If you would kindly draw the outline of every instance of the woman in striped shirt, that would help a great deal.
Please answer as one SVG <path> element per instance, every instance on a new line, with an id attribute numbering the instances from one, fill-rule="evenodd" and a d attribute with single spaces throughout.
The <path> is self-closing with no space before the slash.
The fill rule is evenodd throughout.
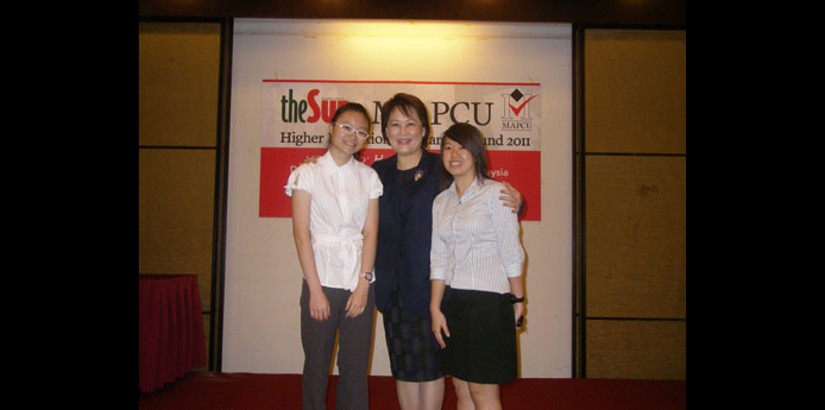
<path id="1" fill-rule="evenodd" d="M 516 327 L 520 326 L 523 315 L 524 285 L 522 275 L 525 256 L 520 242 L 518 216 L 500 205 L 499 192 L 504 184 L 490 178 L 483 134 L 471 124 L 459 123 L 447 128 L 441 142 L 443 168 L 454 178 L 451 185 L 437 196 L 433 204 L 431 263 L 431 313 L 433 332 L 443 351 L 443 370 L 453 378 L 459 409 L 485 408 L 496 409 L 501 408 L 499 385 L 517 379 Z"/>

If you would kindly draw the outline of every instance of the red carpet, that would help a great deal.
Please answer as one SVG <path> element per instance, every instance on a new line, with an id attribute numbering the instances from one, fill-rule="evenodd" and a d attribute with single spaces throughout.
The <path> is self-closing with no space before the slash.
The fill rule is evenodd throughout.
<path id="1" fill-rule="evenodd" d="M 668 380 L 570 379 L 528 379 L 519 380 L 501 387 L 503 409 L 604 410 L 655 410 L 686 409 L 686 381 Z M 301 375 L 280 374 L 221 373 L 192 373 L 151 393 L 140 394 L 139 410 L 181 409 L 249 410 L 260 409 L 301 409 Z M 394 380 L 388 376 L 370 376 L 370 408 L 378 410 L 398 410 Z M 443 410 L 455 409 L 455 394 L 448 378 Z M 334 390 L 338 376 L 331 376 L 328 409 L 334 410 Z"/>

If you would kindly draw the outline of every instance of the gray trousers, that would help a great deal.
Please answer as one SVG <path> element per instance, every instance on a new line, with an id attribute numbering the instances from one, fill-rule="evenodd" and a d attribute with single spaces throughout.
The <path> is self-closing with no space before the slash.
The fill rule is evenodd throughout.
<path id="1" fill-rule="evenodd" d="M 339 346 L 338 359 L 339 378 L 336 395 L 336 410 L 369 410 L 368 389 L 368 372 L 372 338 L 375 298 L 373 285 L 369 289 L 367 304 L 364 313 L 354 318 L 346 318 L 345 306 L 351 293 L 347 290 L 323 287 L 324 292 L 329 301 L 331 314 L 327 321 L 318 321 L 311 318 L 309 311 L 309 290 L 307 284 L 303 281 L 300 303 L 301 311 L 301 337 L 305 358 L 303 370 L 302 399 L 304 410 L 325 410 L 327 388 L 337 333 Z"/>

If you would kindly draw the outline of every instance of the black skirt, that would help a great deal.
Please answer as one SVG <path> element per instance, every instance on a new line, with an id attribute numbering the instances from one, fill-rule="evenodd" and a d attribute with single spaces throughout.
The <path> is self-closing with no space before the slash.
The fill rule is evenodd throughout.
<path id="1" fill-rule="evenodd" d="M 430 317 L 413 316 L 405 313 L 399 297 L 398 291 L 394 290 L 390 297 L 390 302 L 383 314 L 384 327 L 392 374 L 395 379 L 412 382 L 422 382 L 435 380 L 443 377 L 441 358 L 442 352 L 433 334 Z"/>
<path id="2" fill-rule="evenodd" d="M 440 307 L 446 318 L 451 337 L 445 338 L 446 348 L 443 352 L 443 365 L 445 374 L 473 383 L 500 384 L 511 382 L 517 378 L 517 366 L 516 329 L 514 321 L 514 311 L 508 295 L 482 291 L 454 289 L 447 287 Z"/>

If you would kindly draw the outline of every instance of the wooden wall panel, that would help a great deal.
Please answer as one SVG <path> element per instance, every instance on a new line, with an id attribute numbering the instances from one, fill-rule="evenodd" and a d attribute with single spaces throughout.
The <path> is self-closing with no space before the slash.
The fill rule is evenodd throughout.
<path id="1" fill-rule="evenodd" d="M 682 154 L 686 152 L 686 32 L 662 30 L 612 30 L 590 29 L 585 32 L 585 112 L 586 152 L 652 153 L 675 153 Z"/>
<path id="2" fill-rule="evenodd" d="M 217 139 L 219 65 L 220 61 L 220 23 L 154 23 L 140 22 L 139 27 L 139 145 L 188 146 L 215 146 Z"/>
<path id="3" fill-rule="evenodd" d="M 197 275 L 203 311 L 210 312 L 203 315 L 207 346 L 210 340 L 213 246 L 213 232 L 215 189 L 221 27 L 221 23 L 187 22 L 139 22 L 139 271 L 144 274 L 189 273 Z M 169 147 L 175 149 L 160 149 L 156 147 Z"/>
<path id="4" fill-rule="evenodd" d="M 686 313 L 686 180 L 685 157 L 639 157 L 589 156 L 586 165 L 586 211 L 587 215 L 586 242 L 586 309 L 588 317 L 684 318 Z"/>
<path id="5" fill-rule="evenodd" d="M 141 149 L 139 156 L 139 273 L 178 273 L 197 274 L 203 309 L 210 310 L 212 263 L 214 203 L 215 152 L 211 150 L 185 150 Z"/>
<path id="6" fill-rule="evenodd" d="M 584 309 L 586 313 L 584 329 L 584 375 L 591 378 L 686 379 L 686 30 L 586 29 L 584 33 L 584 59 L 583 68 L 585 167 L 584 176 Z"/>
<path id="7" fill-rule="evenodd" d="M 587 328 L 587 378 L 594 378 L 669 379 L 686 380 L 686 322 L 636 321 L 588 321 Z"/>

